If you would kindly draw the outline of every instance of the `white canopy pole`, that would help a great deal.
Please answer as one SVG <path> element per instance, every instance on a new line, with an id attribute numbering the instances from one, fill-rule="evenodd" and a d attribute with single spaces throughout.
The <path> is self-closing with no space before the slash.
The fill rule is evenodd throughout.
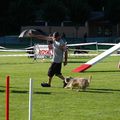
<path id="1" fill-rule="evenodd" d="M 31 78 L 30 77 L 29 84 L 29 120 L 32 120 L 32 90 L 33 84 L 32 86 L 33 82 Z"/>

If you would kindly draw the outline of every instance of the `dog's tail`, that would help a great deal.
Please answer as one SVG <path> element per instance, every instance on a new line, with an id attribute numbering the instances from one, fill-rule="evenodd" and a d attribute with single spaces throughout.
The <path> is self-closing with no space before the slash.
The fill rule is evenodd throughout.
<path id="1" fill-rule="evenodd" d="M 90 75 L 88 79 L 89 84 L 90 83 L 92 78 L 92 75 Z"/>

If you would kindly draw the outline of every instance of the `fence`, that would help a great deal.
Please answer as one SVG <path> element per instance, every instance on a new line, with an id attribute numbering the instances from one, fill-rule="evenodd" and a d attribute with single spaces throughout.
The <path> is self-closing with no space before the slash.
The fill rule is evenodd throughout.
<path id="1" fill-rule="evenodd" d="M 35 44 L 47 44 L 47 42 L 43 40 L 39 41 L 35 39 L 25 38 L 21 38 L 23 39 L 18 38 L 17 34 L 16 36 L 6 36 L 0 37 L 0 45 L 4 46 L 4 47 L 8 46 L 17 47 L 15 46 L 20 46 L 20 49 L 22 45 L 24 47 L 28 46 L 31 46 Z M 116 39 L 116 37 L 90 37 L 86 38 L 86 40 L 83 39 L 85 38 L 74 38 L 70 37 L 72 38 L 65 38 L 66 42 L 69 44 L 82 43 L 89 42 L 93 42 L 108 43 L 119 43 L 120 41 L 120 39 Z"/>

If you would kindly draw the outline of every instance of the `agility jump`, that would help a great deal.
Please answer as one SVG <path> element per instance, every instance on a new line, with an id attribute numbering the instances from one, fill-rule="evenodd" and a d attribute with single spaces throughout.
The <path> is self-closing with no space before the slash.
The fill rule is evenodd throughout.
<path id="1" fill-rule="evenodd" d="M 93 65 L 97 63 L 111 54 L 117 50 L 120 49 L 120 43 L 119 43 L 115 45 L 109 49 L 99 55 L 87 62 L 76 68 L 71 71 L 75 72 L 82 72 L 93 66 Z"/>
<path id="2" fill-rule="evenodd" d="M 9 109 L 10 111 L 9 106 L 10 102 L 9 104 L 10 98 L 10 76 L 7 76 L 6 79 L 6 96 L 5 107 L 6 105 L 5 114 L 6 112 L 5 116 L 6 120 L 9 120 Z M 29 107 L 28 112 L 29 110 L 28 119 L 28 120 L 32 120 L 32 101 L 33 87 L 33 81 L 30 77 L 29 84 Z"/>

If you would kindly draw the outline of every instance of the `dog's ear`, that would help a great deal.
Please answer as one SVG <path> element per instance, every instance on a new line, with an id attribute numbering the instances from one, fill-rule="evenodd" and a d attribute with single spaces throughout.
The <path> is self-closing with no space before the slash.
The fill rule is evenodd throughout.
<path id="1" fill-rule="evenodd" d="M 69 81 L 69 77 L 66 77 L 65 79 L 65 83 L 68 83 Z"/>
<path id="2" fill-rule="evenodd" d="M 72 79 L 74 78 L 71 77 L 66 77 L 65 79 L 65 83 L 67 83 Z"/>

